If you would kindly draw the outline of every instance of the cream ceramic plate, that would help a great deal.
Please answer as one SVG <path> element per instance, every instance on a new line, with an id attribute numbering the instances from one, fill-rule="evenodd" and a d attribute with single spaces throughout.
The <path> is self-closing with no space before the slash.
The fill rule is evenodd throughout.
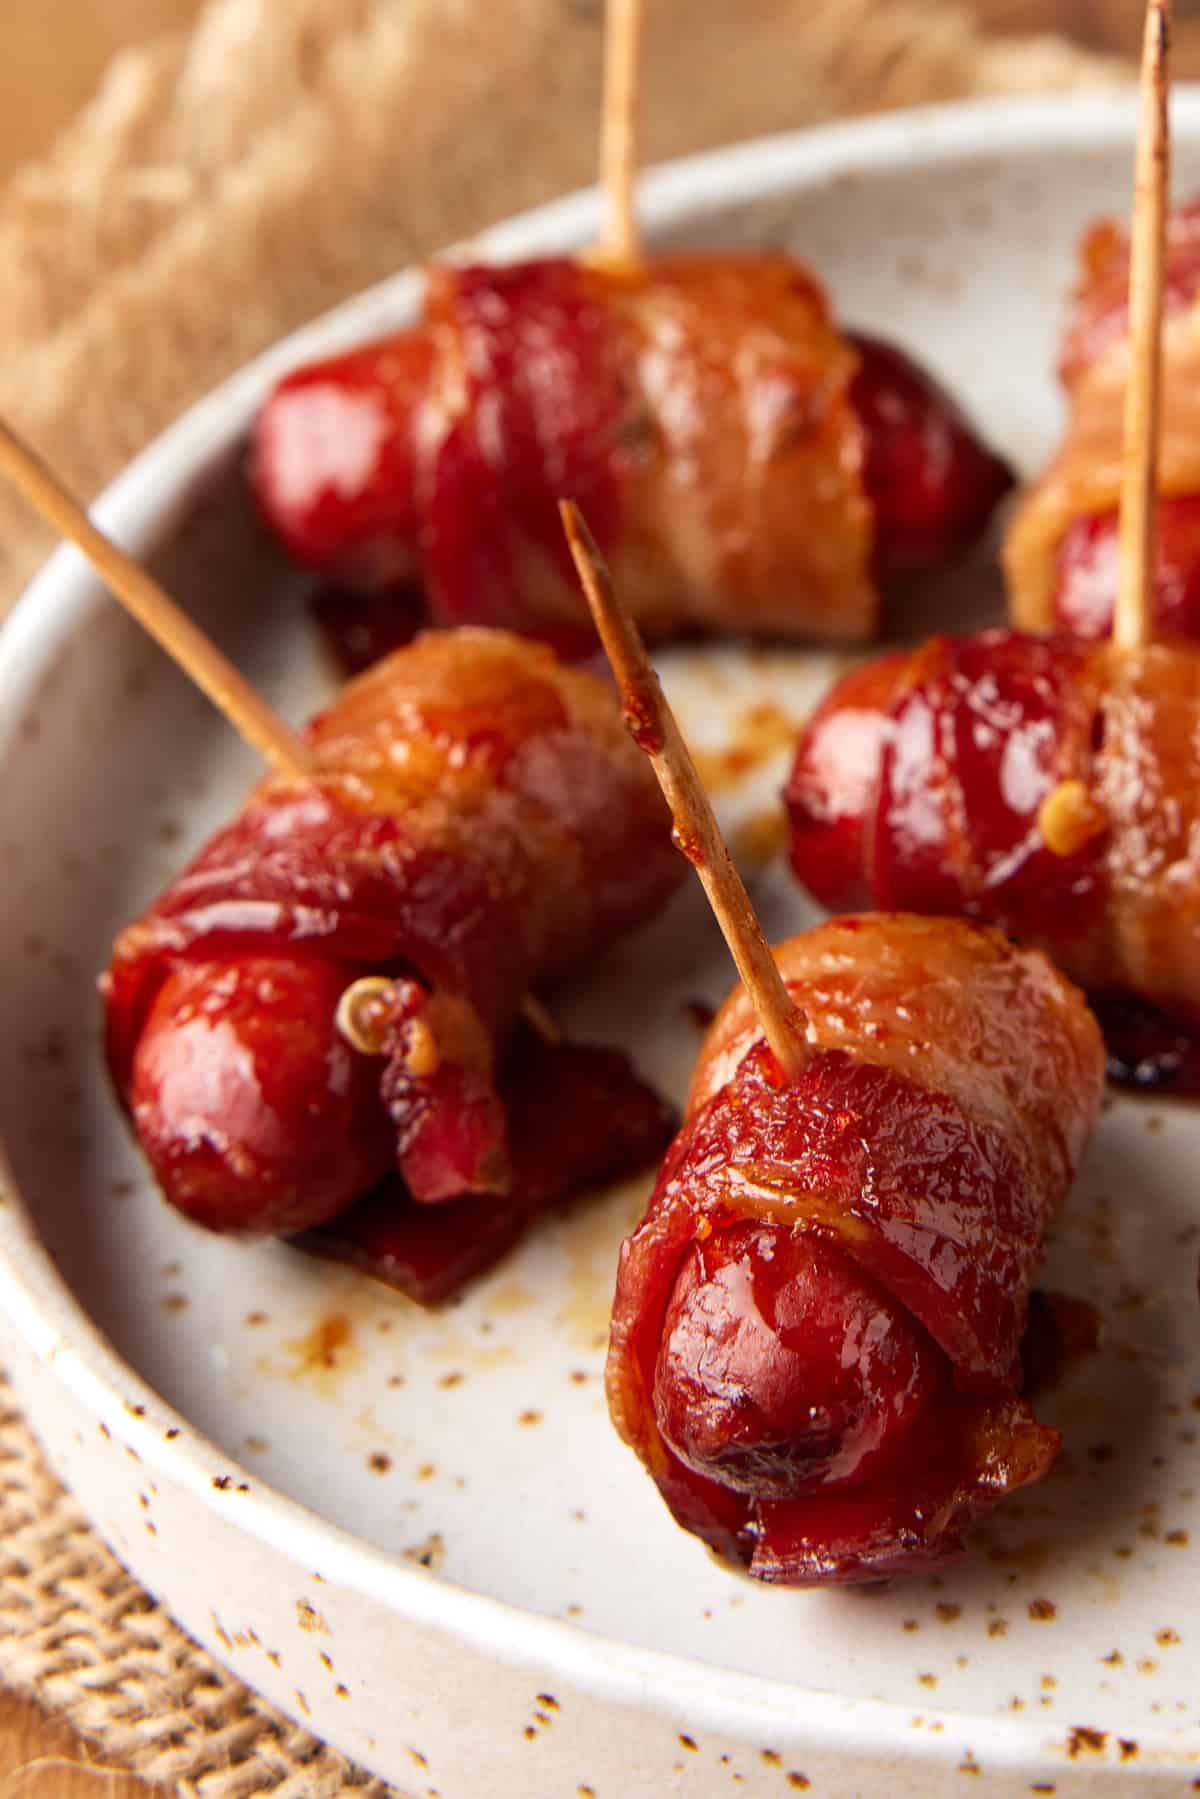
<path id="1" fill-rule="evenodd" d="M 546 1225 L 460 1306 L 436 1316 L 278 1245 L 243 1248 L 197 1234 L 157 1201 L 113 1105 L 98 1050 L 94 981 L 113 935 L 242 796 L 251 759 L 66 554 L 37 582 L 0 639 L 0 931 L 6 1023 L 0 1053 L 0 1121 L 15 1179 L 0 1218 L 0 1348 L 51 1457 L 123 1558 L 241 1676 L 407 1792 L 450 1799 L 659 1799 L 662 1794 L 993 1794 L 1200 1789 L 1200 1316 L 1200 1113 L 1179 1104 L 1112 1104 L 1051 1256 L 1048 1282 L 1097 1304 L 1108 1343 L 1051 1404 L 1068 1445 L 1051 1479 L 999 1512 L 960 1569 L 876 1595 L 765 1591 L 721 1569 L 672 1525 L 653 1487 L 608 1427 L 599 1375 L 617 1242 L 643 1203 L 645 1180 Z M 1081 99 L 927 112 L 751 146 L 667 170 L 645 184 L 656 241 L 787 244 L 815 263 L 850 321 L 900 339 L 940 369 L 1002 447 L 1031 468 L 1054 440 L 1059 404 L 1050 373 L 1075 233 L 1095 210 L 1124 206 L 1131 182 L 1132 107 L 1123 101 Z M 258 397 L 281 368 L 411 319 L 420 283 L 405 274 L 287 344 L 200 406 L 131 470 L 100 508 L 110 529 L 156 559 L 185 600 L 292 718 L 331 691 L 297 588 L 252 529 L 237 493 L 237 448 Z M 830 655 L 718 651 L 665 657 L 670 690 L 708 765 L 773 935 L 811 917 L 780 865 L 762 867 L 787 734 L 838 668 Z M 646 1074 L 680 1095 L 699 1039 L 687 1002 L 720 997 L 730 970 L 696 891 L 560 1001 L 568 1026 L 629 1045 Z M 501 228 L 475 248 L 505 258 L 578 245 L 594 231 L 598 208 L 585 196 Z M 1200 182 L 1200 93 L 1177 100 L 1179 183 Z M 995 601 L 995 579 L 979 568 L 942 592 L 943 617 Z M 720 758 L 730 744 L 755 752 L 740 781 Z"/>

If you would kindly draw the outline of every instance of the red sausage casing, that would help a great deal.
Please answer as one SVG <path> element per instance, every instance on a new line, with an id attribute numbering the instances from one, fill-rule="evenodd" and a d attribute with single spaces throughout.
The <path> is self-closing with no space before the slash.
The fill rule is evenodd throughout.
<path id="1" fill-rule="evenodd" d="M 679 884 L 684 868 L 671 848 L 668 815 L 644 759 L 626 737 L 610 688 L 591 675 L 562 668 L 547 648 L 481 630 L 422 638 L 350 685 L 308 731 L 317 771 L 307 782 L 271 777 L 116 944 L 105 983 L 109 1062 L 164 1191 L 183 1211 L 214 1228 L 248 1231 L 299 1230 L 328 1220 L 395 1166 L 413 1199 L 440 1203 L 473 1194 L 513 1195 L 509 1102 L 525 1077 L 504 1060 L 523 997 L 649 916 Z M 340 994 L 369 973 L 395 982 L 377 1056 L 351 1049 L 334 1024 Z M 579 1088 L 579 1070 L 555 1064 Z"/>
<path id="2" fill-rule="evenodd" d="M 581 505 L 629 608 L 648 637 L 696 631 L 858 641 L 879 627 L 879 579 L 948 559 L 979 533 L 1012 480 L 1004 464 L 984 449 L 949 399 L 897 349 L 839 333 L 820 285 L 789 257 L 751 254 L 662 256 L 628 270 L 557 258 L 505 267 L 440 267 L 430 271 L 424 323 L 416 330 L 288 377 L 268 402 L 256 425 L 251 476 L 261 511 L 293 553 L 338 580 L 367 586 L 418 580 L 434 623 L 503 625 L 584 652 L 594 644 L 559 524 L 557 501 L 568 496 Z"/>
<path id="3" fill-rule="evenodd" d="M 1091 225 L 1080 244 L 1078 281 L 1059 364 L 1069 410 L 1066 434 L 1052 462 L 1025 495 L 1008 532 L 1003 553 L 1013 622 L 1025 631 L 1063 630 L 1095 639 L 1109 635 L 1117 587 L 1118 507 L 1124 458 L 1124 398 L 1128 365 L 1129 241 L 1125 228 L 1111 219 Z M 1163 425 L 1159 472 L 1161 496 L 1155 581 L 1155 610 L 1158 631 L 1200 637 L 1200 360 L 1196 308 L 1200 287 L 1200 199 L 1173 210 L 1168 221 L 1165 291 Z"/>
<path id="4" fill-rule="evenodd" d="M 963 639 L 935 638 L 913 655 L 874 661 L 835 687 L 804 729 L 787 789 L 793 867 L 800 880 L 831 910 L 853 903 L 965 916 L 991 922 L 1043 947 L 1086 991 L 1127 993 L 1169 1012 L 1200 1022 L 1200 948 L 1194 923 L 1200 908 L 1200 649 L 1178 641 L 1120 653 L 1107 645 L 994 631 Z M 1048 845 L 1045 806 L 1064 787 L 1075 814 L 1066 833 Z"/>
<path id="5" fill-rule="evenodd" d="M 679 1522 L 758 1577 L 787 1584 L 862 1581 L 925 1569 L 958 1556 L 968 1520 L 1047 1469 L 1059 1442 L 1021 1400 L 1018 1352 L 1046 1228 L 1069 1186 L 1098 1110 L 1104 1065 L 1098 1031 L 1079 995 L 1041 955 L 961 922 L 875 914 L 835 920 L 783 943 L 775 952 L 790 990 L 807 1013 L 817 1052 L 797 1080 L 784 1081 L 740 988 L 720 1011 L 702 1048 L 681 1131 L 667 1157 L 644 1220 L 622 1249 L 606 1380 L 616 1427 L 645 1463 Z M 794 1417 L 805 1455 L 789 1462 L 779 1426 Z M 835 1314 L 847 1321 L 832 1379 L 829 1335 Z M 847 1373 L 862 1366 L 860 1394 L 847 1394 Z M 890 1442 L 886 1413 L 895 1405 L 904 1415 Z M 865 1435 L 863 1412 L 878 1414 L 879 1429 Z M 839 1433 L 852 1426 L 849 1468 Z M 789 1281 L 772 1271 L 773 1258 L 792 1270 Z M 823 1309 L 820 1283 L 836 1289 Z M 691 1407 L 690 1434 L 677 1414 Z"/>

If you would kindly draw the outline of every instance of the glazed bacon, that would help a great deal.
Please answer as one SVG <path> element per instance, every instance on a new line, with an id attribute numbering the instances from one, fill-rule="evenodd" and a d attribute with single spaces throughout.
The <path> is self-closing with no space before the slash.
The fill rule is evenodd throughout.
<path id="1" fill-rule="evenodd" d="M 1080 246 L 1078 286 L 1059 364 L 1070 410 L 1066 436 L 1053 462 L 1025 497 L 1009 531 L 1004 553 L 1013 622 L 1031 631 L 1065 630 L 1093 639 L 1109 634 L 1117 585 L 1118 547 L 1117 507 L 1121 483 L 1124 391 L 1128 358 L 1129 240 L 1123 227 L 1105 219 L 1091 226 Z M 1155 599 L 1156 624 L 1161 632 L 1200 638 L 1200 344 L 1196 331 L 1196 303 L 1200 288 L 1200 197 L 1170 215 L 1165 283 L 1163 422 Z"/>
<path id="2" fill-rule="evenodd" d="M 830 909 L 865 905 L 985 919 L 1043 948 L 1084 989 L 1118 1011 L 1134 1001 L 1200 1026 L 1200 958 L 1195 923 L 1200 906 L 1200 650 L 1180 641 L 1120 652 L 1105 644 L 991 631 L 969 639 L 936 638 L 912 655 L 894 655 L 866 665 L 833 689 L 802 735 L 787 789 L 793 867 L 800 881 Z"/>
<path id="3" fill-rule="evenodd" d="M 969 1520 L 1046 1472 L 1060 1440 L 1022 1400 L 1019 1350 L 1046 1228 L 1069 1185 L 1098 1110 L 1104 1065 L 1097 1028 L 1078 994 L 1041 956 L 962 922 L 877 914 L 835 920 L 783 943 L 774 953 L 820 1049 L 797 1080 L 781 1077 L 742 988 L 721 1009 L 702 1048 L 684 1119 L 642 1223 L 621 1251 L 607 1378 L 616 1428 L 646 1464 L 677 1521 L 764 1581 L 795 1585 L 866 1581 L 926 1570 L 958 1557 Z"/>
<path id="4" fill-rule="evenodd" d="M 578 501 L 645 636 L 703 633 L 865 640 L 879 628 L 879 582 L 950 559 L 980 533 L 1012 479 L 933 381 L 893 347 L 839 332 L 816 280 L 784 255 L 684 255 L 625 270 L 561 258 L 508 266 L 435 267 L 429 274 L 424 321 L 417 329 L 288 376 L 263 408 L 255 430 L 250 479 L 262 513 L 291 552 L 353 592 L 324 597 L 321 618 L 358 661 L 413 627 L 415 585 L 433 623 L 495 625 L 542 637 L 568 653 L 589 653 L 594 645 L 560 530 L 557 505 L 563 495 Z"/>
<path id="5" fill-rule="evenodd" d="M 302 1232 L 337 1221 L 337 1251 L 380 1268 L 422 1297 L 435 1297 L 511 1237 L 533 1211 L 655 1154 L 670 1127 L 666 1112 L 615 1052 L 543 1043 L 516 1023 L 525 995 L 643 922 L 682 879 L 665 809 L 603 683 L 560 667 L 549 650 L 495 631 L 424 636 L 353 683 L 307 732 L 317 771 L 307 782 L 271 777 L 117 943 L 104 983 L 110 1068 L 166 1198 L 202 1225 L 239 1233 Z M 334 1021 L 343 993 L 367 976 L 389 976 L 387 991 L 367 1004 L 377 1055 L 361 1054 Z M 346 1210 L 383 1181 L 364 1211 Z M 423 1213 L 446 1211 L 437 1227 Z"/>

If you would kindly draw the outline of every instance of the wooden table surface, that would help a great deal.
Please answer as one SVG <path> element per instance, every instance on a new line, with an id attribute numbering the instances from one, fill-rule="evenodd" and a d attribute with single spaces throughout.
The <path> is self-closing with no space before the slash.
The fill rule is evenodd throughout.
<path id="1" fill-rule="evenodd" d="M 23 159 L 37 155 L 89 93 L 105 63 L 118 47 L 187 21 L 200 10 L 201 0 L 4 0 L 0 8 L 0 177 Z M 0 1690 L 0 1799 L 146 1799 L 147 1786 L 127 1776 L 108 1772 L 82 1748 L 67 1727 L 48 1721 L 36 1706 Z M 1138 39 L 1141 0 L 973 0 L 979 13 L 1003 29 L 1028 30 L 1058 27 L 1085 41 L 1131 52 Z M 1180 18 L 1178 73 L 1200 74 L 1200 0 L 1176 0 Z"/>

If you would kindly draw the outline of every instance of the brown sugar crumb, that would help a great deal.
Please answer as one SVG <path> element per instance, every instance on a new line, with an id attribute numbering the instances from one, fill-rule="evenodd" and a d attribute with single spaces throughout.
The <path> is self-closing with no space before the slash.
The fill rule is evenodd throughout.
<path id="1" fill-rule="evenodd" d="M 1118 1747 L 1121 1761 L 1125 1761 L 1135 1758 L 1139 1752 L 1139 1746 L 1137 1741 L 1128 1739 L 1118 1739 Z"/>
<path id="2" fill-rule="evenodd" d="M 778 1751 L 770 1749 L 765 1749 L 760 1752 L 762 1762 L 769 1766 L 782 1766 L 782 1758 Z"/>
<path id="3" fill-rule="evenodd" d="M 1164 1538 L 1165 1543 L 1174 1547 L 1186 1547 L 1190 1540 L 1189 1531 L 1177 1528 L 1167 1532 Z"/>
<path id="4" fill-rule="evenodd" d="M 454 1370 L 440 1377 L 437 1383 L 439 1388 L 448 1390 L 461 1385 L 465 1377 L 461 1371 Z"/>
<path id="5" fill-rule="evenodd" d="M 529 1408 L 520 1413 L 518 1417 L 518 1424 L 528 1427 L 538 1425 L 542 1420 L 543 1415 L 540 1410 Z"/>
<path id="6" fill-rule="evenodd" d="M 932 1673 L 926 1672 L 918 1675 L 917 1677 L 919 1684 L 931 1688 L 937 1687 L 937 1677 Z"/>
<path id="7" fill-rule="evenodd" d="M 1159 1645 L 1165 1647 L 1179 1644 L 1181 1640 L 1178 1632 L 1172 1628 L 1164 1628 L 1156 1632 L 1155 1639 Z"/>
<path id="8" fill-rule="evenodd" d="M 536 1727 L 533 1725 L 526 1725 L 523 1730 L 523 1736 L 527 1741 L 531 1741 L 535 1740 L 538 1734 Z"/>
<path id="9" fill-rule="evenodd" d="M 1156 1660 L 1149 1658 L 1139 1658 L 1136 1664 L 1137 1672 L 1144 1674 L 1152 1674 L 1157 1672 L 1159 1665 Z"/>
<path id="10" fill-rule="evenodd" d="M 1008 1621 L 1002 1618 L 997 1618 L 990 1621 L 988 1628 L 988 1637 L 1002 1637 L 1006 1635 L 1008 1630 Z"/>
<path id="11" fill-rule="evenodd" d="M 404 1557 L 435 1573 L 443 1564 L 445 1557 L 445 1543 L 441 1532 L 434 1531 L 422 1542 L 404 1550 Z"/>
<path id="12" fill-rule="evenodd" d="M 253 1310 L 247 1314 L 244 1321 L 247 1327 L 256 1328 L 265 1325 L 269 1320 L 269 1315 L 265 1312 L 258 1310 Z"/>
<path id="13" fill-rule="evenodd" d="M 812 1782 L 803 1774 L 797 1771 L 789 1771 L 787 1778 L 789 1787 L 796 1790 L 805 1791 L 809 1790 Z"/>
<path id="14" fill-rule="evenodd" d="M 1053 1621 L 1057 1616 L 1057 1607 L 1051 1600 L 1044 1598 L 1035 1598 L 1028 1604 L 1028 1616 L 1035 1621 Z"/>
<path id="15" fill-rule="evenodd" d="M 902 1629 L 906 1632 L 910 1633 L 918 1631 L 920 1627 L 918 1620 L 910 1618 L 903 1621 L 902 1625 Z"/>
<path id="16" fill-rule="evenodd" d="M 390 1471 L 392 1464 L 390 1456 L 381 1451 L 375 1451 L 368 1457 L 367 1464 L 370 1471 L 379 1474 L 385 1474 Z"/>
<path id="17" fill-rule="evenodd" d="M 422 1481 L 428 1481 L 434 1478 L 436 1473 L 436 1469 L 434 1465 L 430 1463 L 426 1463 L 419 1466 L 417 1470 L 417 1478 Z"/>
<path id="18" fill-rule="evenodd" d="M 944 1623 L 950 1623 L 959 1619 L 961 1615 L 961 1605 L 953 1603 L 938 1602 L 935 1607 L 935 1612 L 939 1620 Z"/>
<path id="19" fill-rule="evenodd" d="M 538 1693 L 535 1698 L 539 1704 L 548 1710 L 553 1711 L 557 1711 L 561 1709 L 560 1704 L 554 1696 L 548 1693 Z"/>
<path id="20" fill-rule="evenodd" d="M 345 1314 L 337 1313 L 321 1319 L 304 1338 L 288 1346 L 295 1358 L 297 1374 L 335 1370 L 343 1360 L 343 1352 L 349 1350 L 353 1336 L 353 1324 Z"/>
<path id="21" fill-rule="evenodd" d="M 698 1745 L 695 1739 L 686 1733 L 679 1733 L 678 1740 L 682 1747 L 686 1750 L 694 1753 L 698 1752 Z"/>
<path id="22" fill-rule="evenodd" d="M 1124 1659 L 1122 1653 L 1115 1649 L 1100 1660 L 1105 1664 L 1114 1667 L 1123 1665 Z"/>
<path id="23" fill-rule="evenodd" d="M 1067 1744 L 1067 1753 L 1073 1759 L 1084 1753 L 1103 1754 L 1107 1740 L 1107 1732 L 1088 1727 L 1075 1727 L 1070 1732 Z"/>

